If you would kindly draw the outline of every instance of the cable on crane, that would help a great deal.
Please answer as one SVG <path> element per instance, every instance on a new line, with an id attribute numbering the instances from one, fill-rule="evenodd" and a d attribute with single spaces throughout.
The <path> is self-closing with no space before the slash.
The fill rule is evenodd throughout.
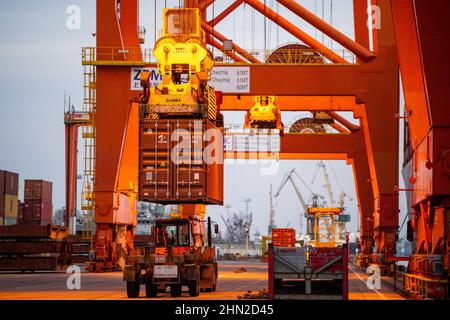
<path id="1" fill-rule="evenodd" d="M 154 41 L 153 43 L 155 44 L 157 40 L 157 34 L 156 30 L 157 26 L 157 20 L 156 22 L 157 16 L 157 1 L 159 0 L 155 0 L 154 5 Z"/>
<path id="2" fill-rule="evenodd" d="M 264 60 L 266 60 L 267 54 L 267 14 L 266 12 L 267 4 L 266 0 L 264 0 Z"/>
<path id="3" fill-rule="evenodd" d="M 330 25 L 333 26 L 333 0 L 330 0 Z M 330 49 L 333 50 L 333 46 L 334 40 L 329 37 L 330 43 Z"/>
<path id="4" fill-rule="evenodd" d="M 398 233 L 399 235 L 403 227 L 405 222 L 406 222 L 406 220 L 408 217 L 408 213 L 406 213 L 405 218 L 404 218 L 401 226 L 399 230 L 398 229 Z"/>
<path id="5" fill-rule="evenodd" d="M 269 47 L 271 47 L 271 36 L 272 24 L 272 20 L 269 20 L 268 25 L 268 38 L 267 42 Z M 269 7 L 272 11 L 273 9 L 273 0 L 270 0 L 270 4 Z"/>
<path id="6" fill-rule="evenodd" d="M 324 20 L 325 16 L 325 5 L 324 0 L 322 0 L 322 20 Z M 322 33 L 322 43 L 324 46 L 325 39 L 325 35 L 323 31 Z"/>
<path id="7" fill-rule="evenodd" d="M 236 10 L 233 10 L 233 42 L 237 41 L 236 40 Z"/>
<path id="8" fill-rule="evenodd" d="M 212 20 L 216 19 L 215 18 L 215 1 L 213 1 L 212 6 Z M 214 37 L 215 31 L 215 25 L 212 26 L 213 35 Z M 214 58 L 214 53 L 215 49 L 213 45 L 212 47 L 212 55 Z"/>
<path id="9" fill-rule="evenodd" d="M 276 24 L 276 47 L 280 46 L 279 45 L 279 24 Z M 277 0 L 276 5 L 276 12 L 278 16 L 279 14 L 279 3 Z"/>
<path id="10" fill-rule="evenodd" d="M 244 1 L 243 18 L 243 40 L 244 48 L 246 48 L 246 9 L 247 5 Z"/>
<path id="11" fill-rule="evenodd" d="M 314 12 L 317 17 L 317 0 L 313 0 L 315 1 L 314 4 Z M 317 39 L 317 28 L 314 28 L 314 37 L 316 41 Z"/>
<path id="12" fill-rule="evenodd" d="M 252 51 L 256 49 L 255 39 L 256 23 L 255 15 L 255 11 L 256 10 L 252 9 L 252 17 L 251 22 L 252 20 L 251 31 L 251 49 Z"/>

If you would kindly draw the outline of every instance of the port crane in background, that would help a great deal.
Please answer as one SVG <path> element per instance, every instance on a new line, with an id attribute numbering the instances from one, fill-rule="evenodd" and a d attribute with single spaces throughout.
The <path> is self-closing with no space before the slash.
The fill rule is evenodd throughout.
<path id="1" fill-rule="evenodd" d="M 286 173 L 277 191 L 273 197 L 278 197 L 280 193 L 287 183 L 289 181 L 292 185 L 294 189 L 296 195 L 300 203 L 301 207 L 303 211 L 299 213 L 299 233 L 301 237 L 303 234 L 303 216 L 307 217 L 307 234 L 311 235 L 312 233 L 313 221 L 313 217 L 309 217 L 307 214 L 308 210 L 308 206 L 303 197 L 296 183 L 293 178 L 294 174 L 298 178 L 301 183 L 309 190 L 311 194 L 310 198 L 311 205 L 309 206 L 315 207 L 319 207 L 319 199 L 323 199 L 324 197 L 314 192 L 307 184 L 297 173 L 294 168 L 287 173 Z"/>
<path id="2" fill-rule="evenodd" d="M 345 198 L 349 198 L 348 199 L 351 203 L 353 200 L 353 198 L 346 193 L 341 184 L 333 167 L 330 162 L 328 162 L 336 182 L 337 183 L 340 190 L 339 197 L 337 201 L 337 207 L 344 208 L 344 202 Z"/>
<path id="3" fill-rule="evenodd" d="M 273 202 L 272 183 L 270 184 L 269 193 L 269 220 L 268 231 L 268 235 L 270 235 L 273 228 L 276 228 L 275 221 L 275 210 Z"/>
<path id="4" fill-rule="evenodd" d="M 329 161 L 327 162 L 329 167 L 331 170 L 336 182 L 338 185 L 340 192 L 336 202 L 334 199 L 332 188 L 329 176 L 326 167 L 325 163 L 321 159 L 317 164 L 317 169 L 310 184 L 314 184 L 316 178 L 320 169 L 322 169 L 323 174 L 325 182 L 324 186 L 327 191 L 328 197 L 328 202 L 329 202 L 328 206 L 332 207 L 336 206 L 344 209 L 344 201 L 347 197 L 349 201 L 353 201 L 353 198 L 348 195 L 344 190 L 340 182 L 334 169 Z"/>
<path id="5" fill-rule="evenodd" d="M 181 5 L 186 8 L 198 8 L 201 13 L 201 24 L 208 43 L 247 69 L 249 85 L 244 92 L 223 91 L 221 111 L 247 111 L 255 96 L 276 96 L 279 112 L 292 111 L 326 112 L 338 126 L 339 134 L 285 134 L 280 137 L 279 159 L 312 159 L 345 160 L 353 169 L 360 214 L 361 233 L 360 237 L 361 253 L 357 258 L 362 264 L 377 263 L 385 269 L 392 268 L 394 262 L 402 257 L 396 257 L 399 194 L 407 190 L 413 208 L 408 225 L 414 246 L 414 254 L 409 263 L 407 289 L 420 298 L 448 298 L 449 252 L 449 219 L 450 188 L 448 164 L 450 160 L 450 117 L 447 111 L 448 96 L 446 72 L 450 63 L 450 31 L 446 24 L 450 3 L 445 0 L 435 0 L 432 7 L 426 0 L 378 0 L 380 28 L 367 28 L 368 2 L 353 0 L 353 10 L 355 37 L 350 39 L 295 1 L 277 0 L 281 5 L 345 48 L 344 53 L 340 54 L 314 39 L 287 19 L 257 0 L 237 1 L 211 20 L 207 19 L 207 10 L 214 0 L 185 0 Z M 82 64 L 95 68 L 95 128 L 96 132 L 95 155 L 94 217 L 96 225 L 95 254 L 105 265 L 114 266 L 118 258 L 117 246 L 123 244 L 132 245 L 135 225 L 134 212 L 130 210 L 116 210 L 119 196 L 125 204 L 128 197 L 126 188 L 117 190 L 119 172 L 123 165 L 120 154 L 133 154 L 123 151 L 124 134 L 127 130 L 129 106 L 139 99 L 139 92 L 130 88 L 132 69 L 157 66 L 140 46 L 143 38 L 139 32 L 138 0 L 121 1 L 119 8 L 116 0 L 97 1 L 96 48 L 83 48 Z M 232 41 L 232 50 L 224 50 L 229 39 L 220 33 L 220 23 L 241 4 L 247 5 L 278 25 L 308 47 L 302 51 L 320 55 L 320 66 L 312 63 L 264 63 Z M 410 183 L 406 190 L 399 189 L 399 138 L 399 85 L 400 80 L 399 67 L 404 91 L 408 138 L 405 145 L 405 164 L 412 163 L 407 179 Z M 340 111 L 350 111 L 359 121 L 358 126 L 350 123 L 340 116 Z M 69 132 L 66 140 L 69 158 L 74 159 L 73 144 L 74 135 Z M 74 182 L 72 161 L 65 161 L 68 185 Z M 248 152 L 226 151 L 225 158 L 248 158 Z M 443 266 L 435 269 L 425 267 L 424 259 L 434 266 Z M 67 202 L 72 202 L 74 195 L 68 190 Z M 277 81 L 267 81 L 267 74 L 272 75 Z M 289 55 L 293 52 L 287 47 L 282 47 Z"/>
<path id="6" fill-rule="evenodd" d="M 329 212 L 335 212 L 339 211 L 339 214 L 330 215 L 330 219 L 334 219 L 333 222 L 333 229 L 334 236 L 337 242 L 345 242 L 348 229 L 348 224 L 350 221 L 350 215 L 344 214 L 344 198 L 347 197 L 351 202 L 353 199 L 347 195 L 347 194 L 343 189 L 335 172 L 330 162 L 328 162 L 328 165 L 331 170 L 340 189 L 339 197 L 337 201 L 334 200 L 331 183 L 327 170 L 325 163 L 321 159 L 317 164 L 317 169 L 310 184 L 313 184 L 318 174 L 319 170 L 322 170 L 325 184 L 323 185 L 327 191 L 328 197 L 328 202 L 327 207 L 333 209 Z M 317 225 L 317 218 L 316 223 Z"/>
<path id="7" fill-rule="evenodd" d="M 332 189 L 328 173 L 325 165 L 323 161 L 321 159 L 317 164 L 317 169 L 315 173 L 311 182 L 311 184 L 314 184 L 314 182 L 320 169 L 322 170 L 324 178 L 325 184 L 326 185 L 324 185 L 328 195 L 328 202 L 327 206 L 330 207 L 334 207 L 334 198 Z"/>

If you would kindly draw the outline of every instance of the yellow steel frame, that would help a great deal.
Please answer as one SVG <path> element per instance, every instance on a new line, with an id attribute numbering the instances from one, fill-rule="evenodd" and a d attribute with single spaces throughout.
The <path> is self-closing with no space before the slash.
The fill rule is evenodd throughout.
<path id="1" fill-rule="evenodd" d="M 271 236 L 262 236 L 262 247 L 261 245 L 262 253 L 262 257 L 267 257 L 268 255 L 268 243 L 272 240 Z"/>
<path id="2" fill-rule="evenodd" d="M 92 249 L 94 230 L 94 205 L 95 201 L 94 190 L 95 164 L 95 140 L 96 136 L 95 123 L 96 99 L 96 70 L 94 65 L 85 65 L 83 75 L 83 92 L 84 96 L 83 101 L 83 111 L 88 113 L 90 115 L 88 123 L 82 127 L 82 136 L 84 140 L 84 159 L 83 182 L 81 201 L 82 217 L 82 239 L 89 240 L 91 241 L 91 249 Z"/>
<path id="3" fill-rule="evenodd" d="M 335 232 L 337 220 L 336 219 L 337 215 L 341 214 L 343 208 L 323 208 L 313 207 L 308 209 L 308 214 L 314 215 L 314 247 L 331 247 L 336 246 L 336 234 Z"/>

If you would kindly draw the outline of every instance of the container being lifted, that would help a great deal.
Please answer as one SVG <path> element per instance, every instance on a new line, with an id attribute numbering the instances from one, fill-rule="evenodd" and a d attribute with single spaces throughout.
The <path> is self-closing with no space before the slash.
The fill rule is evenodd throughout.
<path id="1" fill-rule="evenodd" d="M 139 138 L 140 156 L 139 189 L 139 200 L 162 204 L 223 204 L 223 117 L 219 110 L 221 94 L 207 84 L 214 64 L 212 53 L 208 50 L 204 32 L 201 28 L 200 10 L 194 8 L 163 9 L 163 29 L 160 37 L 155 44 L 154 54 L 163 80 L 156 86 L 150 86 L 150 72 L 144 70 L 141 74 L 141 84 L 143 91 L 139 98 L 140 133 Z"/>
<path id="2" fill-rule="evenodd" d="M 211 133 L 220 132 L 213 123 L 207 120 L 173 119 L 159 119 L 159 120 L 140 124 L 140 149 L 139 200 L 165 204 L 188 203 L 223 204 L 223 141 L 220 136 L 212 138 L 207 135 Z"/>

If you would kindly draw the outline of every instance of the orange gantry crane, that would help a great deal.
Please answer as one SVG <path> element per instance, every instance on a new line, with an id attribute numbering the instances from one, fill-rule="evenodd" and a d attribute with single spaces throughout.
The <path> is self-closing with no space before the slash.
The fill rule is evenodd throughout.
<path id="1" fill-rule="evenodd" d="M 448 75 L 450 71 L 450 30 L 446 22 L 450 15 L 450 1 L 438 0 L 432 3 L 422 0 L 392 0 L 393 15 L 401 73 L 405 99 L 405 108 L 408 131 L 405 151 L 406 177 L 409 181 L 407 191 L 412 209 L 410 216 L 408 240 L 413 241 L 413 254 L 410 260 L 405 280 L 405 288 L 417 298 L 449 298 L 448 280 L 450 269 L 450 115 L 448 108 L 450 81 Z"/>
<path id="2" fill-rule="evenodd" d="M 334 134 L 312 134 L 286 133 L 280 137 L 279 159 L 331 159 L 344 160 L 353 167 L 361 224 L 360 238 L 361 252 L 359 259 L 362 264 L 375 263 L 385 267 L 395 261 L 399 210 L 399 144 L 399 66 L 401 70 L 412 149 L 413 170 L 411 176 L 412 187 L 405 191 L 411 194 L 414 211 L 411 218 L 411 227 L 416 234 L 417 243 L 416 254 L 410 261 L 409 278 L 422 277 L 432 291 L 431 297 L 441 297 L 448 289 L 444 281 L 449 271 L 449 209 L 450 118 L 445 106 L 448 102 L 449 29 L 444 25 L 450 11 L 448 1 L 438 0 L 431 5 L 424 0 L 372 0 L 375 18 L 382 26 L 367 27 L 368 1 L 353 0 L 353 12 L 355 36 L 352 40 L 295 1 L 277 0 L 280 4 L 352 53 L 352 59 L 325 46 L 259 0 L 238 0 L 208 22 L 205 11 L 215 0 L 184 0 L 184 8 L 200 8 L 202 19 L 201 25 L 209 44 L 229 56 L 235 63 L 215 63 L 219 67 L 247 67 L 250 82 L 243 92 L 223 92 L 221 111 L 247 111 L 254 96 L 276 96 L 279 111 L 324 111 L 331 117 L 339 132 Z M 96 66 L 95 150 L 96 160 L 94 185 L 96 234 L 94 238 L 97 270 L 115 267 L 122 250 L 132 250 L 136 219 L 135 210 L 138 150 L 134 147 L 138 123 L 137 104 L 139 92 L 129 86 L 133 68 L 155 67 L 154 63 L 145 60 L 146 52 L 141 48 L 138 18 L 138 0 L 97 0 L 97 15 L 96 48 L 84 49 L 83 64 Z M 229 39 L 218 31 L 221 22 L 238 7 L 245 3 L 278 25 L 309 48 L 301 50 L 321 56 L 320 63 L 271 59 L 264 63 L 232 41 L 232 50 L 228 50 Z M 68 166 L 68 209 L 73 201 L 73 166 Z M 253 156 L 250 152 L 226 151 L 225 158 L 247 158 Z M 360 124 L 351 124 L 339 115 L 341 111 L 351 111 Z M 422 285 L 420 281 L 411 280 L 411 291 Z M 278 48 L 278 54 L 290 48 Z M 430 264 L 437 271 L 430 273 Z M 268 81 L 267 75 L 274 77 Z"/>

